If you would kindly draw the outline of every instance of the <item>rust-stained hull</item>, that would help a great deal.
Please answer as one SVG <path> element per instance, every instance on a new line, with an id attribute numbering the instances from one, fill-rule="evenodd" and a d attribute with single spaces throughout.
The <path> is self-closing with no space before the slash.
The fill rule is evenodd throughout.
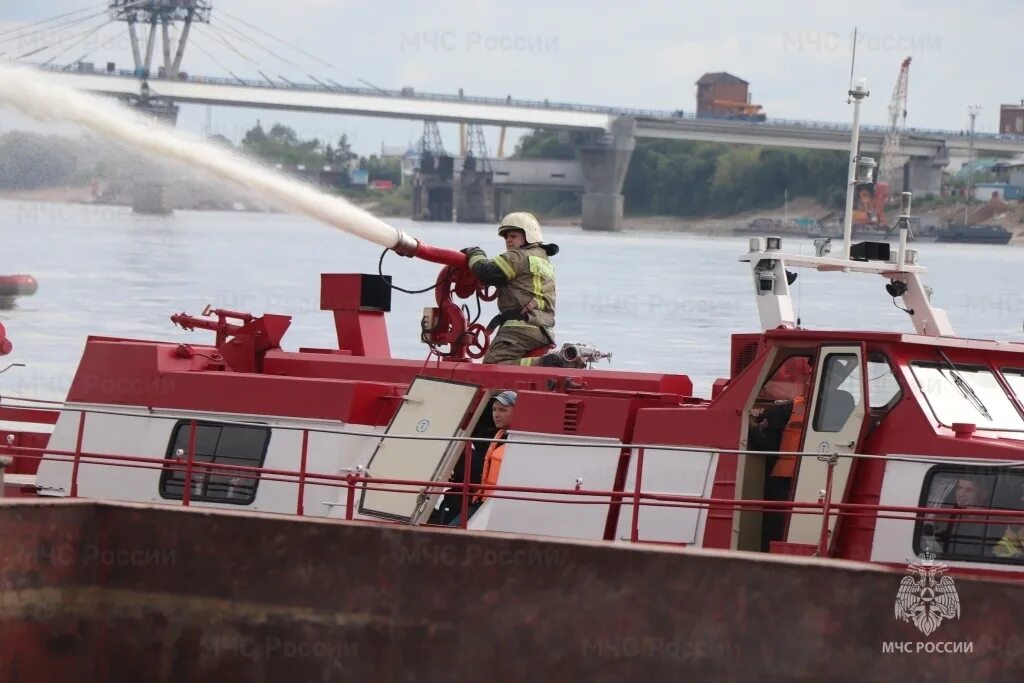
<path id="1" fill-rule="evenodd" d="M 857 681 L 880 680 L 1019 681 L 1024 673 L 1024 641 L 1019 637 L 1024 585 L 957 578 L 963 616 L 926 638 L 912 625 L 894 620 L 894 602 L 903 573 L 865 565 L 752 555 L 545 541 L 533 538 L 81 501 L 0 502 L 0 680 L 203 682 L 252 681 L 611 681 L 746 680 Z M 972 642 L 973 652 L 954 654 L 882 654 L 884 642 Z"/>

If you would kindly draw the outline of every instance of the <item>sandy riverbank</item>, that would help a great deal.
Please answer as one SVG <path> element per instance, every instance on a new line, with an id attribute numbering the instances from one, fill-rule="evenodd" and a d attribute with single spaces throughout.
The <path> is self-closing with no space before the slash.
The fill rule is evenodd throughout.
<path id="1" fill-rule="evenodd" d="M 755 218 L 791 219 L 802 218 L 818 219 L 836 213 L 809 199 L 798 199 L 789 203 L 788 208 L 760 209 L 723 217 L 702 217 L 686 218 L 671 216 L 626 216 L 623 220 L 623 228 L 627 231 L 662 232 L 682 232 L 705 235 L 731 235 L 734 228 L 745 226 Z M 1024 203 L 993 201 L 982 204 L 972 205 L 966 216 L 966 222 L 973 224 L 998 224 L 1013 233 L 1010 245 L 1024 245 Z M 955 205 L 937 206 L 914 212 L 924 225 L 944 225 L 951 221 L 955 223 L 964 222 L 963 207 Z M 564 225 L 581 226 L 580 217 L 550 218 L 543 221 L 547 225 Z"/>
<path id="2" fill-rule="evenodd" d="M 93 203 L 92 188 L 86 185 L 81 187 L 66 187 L 40 188 L 21 190 L 0 190 L 0 199 L 27 201 L 66 203 Z"/>
<path id="3" fill-rule="evenodd" d="M 627 231 L 650 232 L 682 232 L 705 236 L 731 235 L 734 228 L 744 226 L 756 218 L 821 218 L 834 212 L 807 198 L 793 200 L 786 208 L 760 209 L 722 217 L 628 216 L 623 219 L 623 229 Z M 997 223 L 1015 234 L 1009 244 L 1024 245 L 1024 203 L 994 201 L 973 206 L 967 216 L 968 223 Z M 0 191 L 0 199 L 47 202 L 94 203 L 90 186 Z M 961 206 L 932 207 L 914 214 L 926 225 L 941 225 L 950 220 L 961 223 Z M 556 226 L 581 226 L 581 217 L 542 217 L 542 224 Z M 357 205 L 375 214 L 376 201 Z M 250 210 L 265 211 L 274 209 L 268 206 L 244 206 Z M 395 216 L 382 211 L 379 216 L 385 220 Z M 236 203 L 235 208 L 243 208 Z"/>

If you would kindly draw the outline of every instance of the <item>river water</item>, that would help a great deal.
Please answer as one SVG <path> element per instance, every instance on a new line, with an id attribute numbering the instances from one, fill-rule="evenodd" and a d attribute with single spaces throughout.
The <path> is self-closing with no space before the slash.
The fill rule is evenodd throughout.
<path id="1" fill-rule="evenodd" d="M 376 272 L 381 248 L 306 218 L 280 214 L 177 212 L 171 217 L 137 217 L 127 208 L 0 200 L 0 274 L 29 273 L 39 280 L 39 292 L 0 315 L 16 350 L 0 362 L 25 363 L 0 376 L 0 394 L 62 399 L 72 380 L 87 334 L 210 344 L 213 333 L 180 331 L 168 319 L 175 312 L 199 313 L 205 305 L 257 313 L 272 312 L 294 316 L 283 347 L 335 347 L 336 341 L 331 314 L 319 310 L 319 274 L 323 272 Z M 666 234 L 592 234 L 572 228 L 547 228 L 545 237 L 563 248 L 554 261 L 558 276 L 557 341 L 585 341 L 614 354 L 610 366 L 603 361 L 598 367 L 689 374 L 697 395 L 707 396 L 713 379 L 729 373 L 729 334 L 759 328 L 748 267 L 737 260 L 746 249 L 746 238 Z M 1024 309 L 1020 272 L 1024 254 L 1014 247 L 920 244 L 921 263 L 930 267 L 924 281 L 934 288 L 933 303 L 946 309 L 960 336 L 1021 341 Z M 801 271 L 795 290 L 804 327 L 911 331 L 907 316 L 893 306 L 880 277 Z M 423 359 L 427 348 L 418 340 L 421 309 L 432 304 L 432 294 L 407 295 L 396 292 L 388 319 L 393 355 Z M 395 218 L 392 223 L 426 242 L 450 248 L 479 245 L 493 254 L 502 247 L 492 225 L 430 224 Z M 439 266 L 387 254 L 383 266 L 399 286 L 414 290 L 432 284 Z M 810 240 L 784 240 L 785 251 L 811 253 Z M 495 312 L 491 303 L 482 315 L 485 321 Z"/>

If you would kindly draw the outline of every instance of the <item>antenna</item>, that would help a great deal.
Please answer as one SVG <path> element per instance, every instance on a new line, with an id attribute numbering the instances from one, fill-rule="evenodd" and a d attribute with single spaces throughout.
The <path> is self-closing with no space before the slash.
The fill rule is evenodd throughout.
<path id="1" fill-rule="evenodd" d="M 801 315 L 802 293 L 802 285 L 803 279 L 800 279 L 796 286 L 796 328 L 800 330 L 802 322 Z M 798 243 L 798 254 L 802 254 L 803 242 Z"/>
<path id="2" fill-rule="evenodd" d="M 848 89 L 848 93 L 853 90 L 853 84 L 855 65 L 857 41 L 857 36 L 858 30 L 855 25 L 853 37 L 850 72 Z M 850 104 L 852 95 L 848 95 L 847 104 Z"/>

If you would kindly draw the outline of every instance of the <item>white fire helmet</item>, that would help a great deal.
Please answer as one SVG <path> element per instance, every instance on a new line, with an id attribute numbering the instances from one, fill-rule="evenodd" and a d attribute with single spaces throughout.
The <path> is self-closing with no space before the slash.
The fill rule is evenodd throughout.
<path id="1" fill-rule="evenodd" d="M 514 212 L 506 215 L 501 222 L 498 231 L 499 236 L 503 236 L 505 232 L 511 229 L 518 229 L 524 231 L 526 244 L 543 243 L 543 235 L 538 221 L 533 214 L 526 212 Z"/>

